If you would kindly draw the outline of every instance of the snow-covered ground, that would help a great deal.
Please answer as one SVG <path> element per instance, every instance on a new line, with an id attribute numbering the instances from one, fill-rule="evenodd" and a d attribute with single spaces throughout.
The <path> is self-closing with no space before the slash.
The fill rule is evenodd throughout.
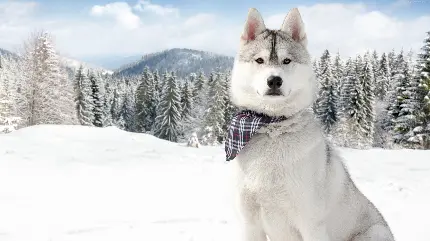
<path id="1" fill-rule="evenodd" d="M 169 240 L 182 241 L 237 240 L 238 230 L 230 200 L 229 163 L 224 162 L 223 146 L 213 147 L 189 148 L 182 145 L 163 141 L 151 136 L 124 132 L 112 127 L 103 129 L 77 126 L 36 126 L 0 136 L 0 241 L 7 241 L 73 241 L 130 241 L 139 240 L 164 241 Z M 397 150 L 393 151 L 379 150 L 360 151 L 347 149 L 342 151 L 353 178 L 361 190 L 376 204 L 391 226 L 398 241 L 428 241 L 430 236 L 429 222 L 430 208 L 430 151 Z"/>

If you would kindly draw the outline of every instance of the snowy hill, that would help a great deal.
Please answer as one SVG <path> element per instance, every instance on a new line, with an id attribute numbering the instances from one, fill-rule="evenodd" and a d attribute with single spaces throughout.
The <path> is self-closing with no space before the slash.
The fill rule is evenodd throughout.
<path id="1" fill-rule="evenodd" d="M 169 240 L 186 241 L 237 241 L 237 230 L 231 202 L 230 163 L 224 162 L 223 147 L 188 148 L 180 144 L 167 142 L 145 134 L 128 133 L 112 127 L 102 129 L 79 126 L 51 126 L 47 125 L 26 128 L 0 136 L 0 241 L 37 241 L 41 240 L 96 241 L 138 240 L 165 241 Z M 391 226 L 397 241 L 428 241 L 430 236 L 426 214 L 430 213 L 430 151 L 394 150 L 374 150 L 362 151 L 346 149 L 342 151 L 353 178 L 361 190 L 376 204 Z"/>
<path id="2" fill-rule="evenodd" d="M 162 74 L 166 69 L 170 71 L 174 70 L 177 74 L 177 76 L 182 77 L 187 76 L 188 74 L 202 70 L 206 73 L 210 73 L 213 69 L 218 68 L 222 70 L 229 69 L 232 67 L 234 59 L 232 57 L 220 55 L 208 52 L 188 49 L 182 49 L 176 48 L 147 55 L 142 57 L 142 59 L 119 69 L 115 74 L 120 75 L 138 75 L 142 73 L 145 66 L 147 66 L 152 69 L 158 69 Z"/>
<path id="3" fill-rule="evenodd" d="M 91 69 L 97 72 L 99 72 L 103 74 L 112 74 L 113 72 L 113 71 L 105 69 L 101 67 L 90 64 L 80 61 L 70 58 L 62 56 L 60 56 L 60 59 L 64 65 L 74 72 L 82 65 L 84 69 Z"/>
<path id="4" fill-rule="evenodd" d="M 14 58 L 19 58 L 17 57 L 19 56 L 14 53 L 10 51 L 0 48 L 0 56 L 8 56 L 8 57 L 10 56 Z"/>

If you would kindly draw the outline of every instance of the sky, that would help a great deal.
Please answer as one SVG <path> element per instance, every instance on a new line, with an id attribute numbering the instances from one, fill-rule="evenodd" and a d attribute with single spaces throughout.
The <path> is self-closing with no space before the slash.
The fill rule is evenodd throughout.
<path id="1" fill-rule="evenodd" d="M 48 30 L 54 37 L 55 45 L 60 54 L 71 58 L 80 59 L 134 56 L 176 47 L 202 50 L 234 56 L 236 51 L 249 8 L 254 7 L 260 11 L 268 28 L 280 28 L 284 18 L 291 8 L 298 7 L 305 24 L 311 55 L 319 56 L 325 48 L 332 52 L 339 51 L 342 56 L 352 56 L 370 49 L 375 49 L 381 52 L 393 49 L 418 50 L 422 45 L 426 32 L 430 30 L 430 0 L 397 0 L 393 1 L 375 0 L 333 2 L 329 1 L 297 0 L 288 1 L 284 0 L 251 0 L 247 1 L 239 0 L 128 0 L 124 1 L 106 0 L 37 0 L 33 1 L 15 0 L 0 0 L 0 48 L 17 51 L 33 30 Z"/>

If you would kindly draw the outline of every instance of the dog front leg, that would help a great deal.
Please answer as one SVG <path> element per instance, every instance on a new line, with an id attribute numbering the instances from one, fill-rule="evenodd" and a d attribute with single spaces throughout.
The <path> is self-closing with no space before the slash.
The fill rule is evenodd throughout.
<path id="1" fill-rule="evenodd" d="M 303 241 L 330 241 L 330 239 L 327 233 L 326 225 L 321 223 L 317 224 L 308 223 L 307 227 L 301 230 L 302 238 L 303 236 Z"/>
<path id="2" fill-rule="evenodd" d="M 263 229 L 261 219 L 261 213 L 260 206 L 255 202 L 255 198 L 251 195 L 246 192 L 242 192 L 240 199 L 239 209 L 241 213 L 242 221 L 242 241 L 267 241 L 267 237 Z"/>

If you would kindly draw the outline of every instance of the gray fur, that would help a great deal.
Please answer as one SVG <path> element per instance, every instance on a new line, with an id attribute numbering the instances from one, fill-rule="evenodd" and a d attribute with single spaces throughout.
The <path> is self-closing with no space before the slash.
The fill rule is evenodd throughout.
<path id="1" fill-rule="evenodd" d="M 261 17 L 256 10 L 251 8 L 233 71 L 231 86 L 231 98 L 237 106 L 261 112 L 270 115 L 284 115 L 289 117 L 286 121 L 272 124 L 259 130 L 232 163 L 236 169 L 238 206 L 242 214 L 244 241 L 266 241 L 268 237 L 273 241 L 395 241 L 390 228 L 378 210 L 359 190 L 355 185 L 336 150 L 325 139 L 320 125 L 310 107 L 315 97 L 314 93 L 316 83 L 306 45 L 307 41 L 300 15 L 296 9 L 292 10 L 284 22 L 282 30 L 266 30 Z M 271 75 L 281 76 L 285 83 L 281 86 L 283 95 L 274 97 L 265 95 L 267 89 L 266 78 Z M 293 61 L 287 65 L 282 65 L 282 61 L 286 56 Z M 264 58 L 265 64 L 254 63 L 255 58 Z M 254 25 L 257 30 L 254 39 Z"/>

